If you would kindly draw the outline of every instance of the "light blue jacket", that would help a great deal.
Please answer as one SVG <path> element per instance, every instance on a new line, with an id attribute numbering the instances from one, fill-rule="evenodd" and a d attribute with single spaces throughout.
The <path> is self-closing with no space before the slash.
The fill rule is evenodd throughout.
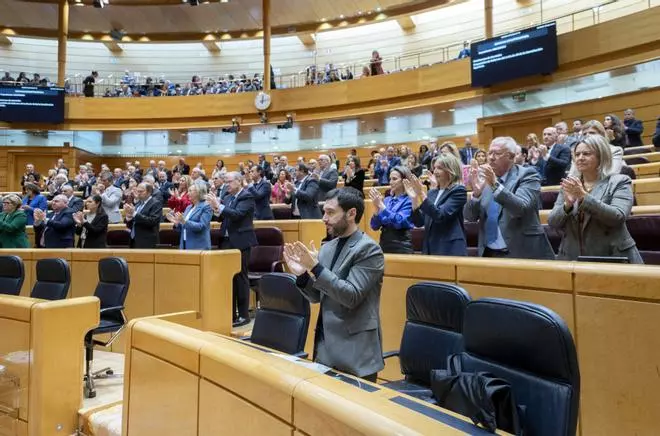
<path id="1" fill-rule="evenodd" d="M 190 205 L 184 210 L 183 217 L 187 216 L 191 209 L 194 207 L 194 209 L 186 221 L 183 225 L 175 225 L 174 229 L 181 233 L 180 242 L 180 249 L 193 250 L 211 250 L 210 224 L 212 216 L 212 209 L 205 201 L 201 201 L 196 206 Z"/>

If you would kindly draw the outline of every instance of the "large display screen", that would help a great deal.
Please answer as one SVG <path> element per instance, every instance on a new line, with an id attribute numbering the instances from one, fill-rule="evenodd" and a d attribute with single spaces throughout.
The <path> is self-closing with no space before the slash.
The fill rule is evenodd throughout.
<path id="1" fill-rule="evenodd" d="M 483 87 L 527 76 L 539 74 L 550 74 L 558 68 L 556 23 L 552 22 L 490 39 L 471 44 L 471 82 L 473 87 Z"/>
<path id="2" fill-rule="evenodd" d="M 63 123 L 64 119 L 64 89 L 60 87 L 13 86 L 0 86 L 0 121 L 12 123 L 43 123 L 56 124 Z"/>

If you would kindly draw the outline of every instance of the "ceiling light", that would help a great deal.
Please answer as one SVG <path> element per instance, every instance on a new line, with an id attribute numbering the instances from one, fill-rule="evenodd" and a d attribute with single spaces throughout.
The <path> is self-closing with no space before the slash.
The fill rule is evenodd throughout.
<path id="1" fill-rule="evenodd" d="M 230 152 L 231 151 L 230 148 L 226 148 L 225 151 Z"/>
<path id="2" fill-rule="evenodd" d="M 377 7 L 376 10 L 376 12 L 381 12 L 382 10 L 382 8 L 381 7 Z"/>
<path id="3" fill-rule="evenodd" d="M 456 109 L 453 108 L 449 109 L 449 112 L 454 112 L 455 110 Z"/>
<path id="4" fill-rule="evenodd" d="M 344 15 L 342 14 L 338 17 L 341 19 L 345 18 L 344 17 Z"/>
<path id="5" fill-rule="evenodd" d="M 177 150 L 177 153 L 182 153 L 182 150 Z"/>
<path id="6" fill-rule="evenodd" d="M 220 0 L 221 3 L 227 3 L 230 1 L 228 0 Z"/>
<path id="7" fill-rule="evenodd" d="M 326 22 L 327 21 L 326 18 L 321 18 L 321 22 Z"/>
<path id="8" fill-rule="evenodd" d="M 358 11 L 357 14 L 358 15 L 362 15 L 362 11 Z"/>
<path id="9" fill-rule="evenodd" d="M 377 142 L 375 140 L 371 140 L 371 144 L 375 144 Z"/>

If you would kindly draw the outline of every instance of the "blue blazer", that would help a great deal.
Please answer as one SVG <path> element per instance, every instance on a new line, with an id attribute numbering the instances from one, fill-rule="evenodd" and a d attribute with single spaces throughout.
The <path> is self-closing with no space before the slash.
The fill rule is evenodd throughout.
<path id="1" fill-rule="evenodd" d="M 552 148 L 548 159 L 546 162 L 543 176 L 543 185 L 553 186 L 558 185 L 565 176 L 566 172 L 569 168 L 571 163 L 571 150 L 567 145 L 561 144 L 555 144 Z"/>
<path id="2" fill-rule="evenodd" d="M 412 207 L 412 203 L 409 197 L 405 194 L 397 198 L 390 196 L 384 198 L 385 209 L 382 211 L 378 211 L 371 217 L 370 225 L 373 230 L 378 230 L 382 227 L 391 227 L 398 230 L 405 229 L 413 229 L 413 224 L 411 221 Z"/>
<path id="3" fill-rule="evenodd" d="M 422 249 L 423 254 L 454 256 L 467 256 L 467 246 L 464 228 L 463 208 L 467 201 L 467 191 L 463 185 L 455 185 L 448 189 L 444 190 L 437 204 L 435 204 L 439 190 L 435 189 L 429 191 L 427 197 L 417 210 L 413 214 L 413 223 L 419 227 L 424 226 L 425 231 Z"/>
<path id="4" fill-rule="evenodd" d="M 274 218 L 270 205 L 272 186 L 264 177 L 260 182 L 249 187 L 248 189 L 254 198 L 255 206 L 254 219 L 259 220 L 273 220 Z"/>
<path id="5" fill-rule="evenodd" d="M 204 201 L 200 201 L 194 210 L 183 225 L 175 224 L 174 229 L 181 233 L 180 242 L 180 249 L 193 250 L 211 250 L 211 240 L 210 233 L 211 221 L 213 214 L 211 207 Z M 183 214 L 185 217 L 194 206 L 188 205 Z M 183 233 L 184 229 L 186 233 L 185 248 L 184 243 Z"/>
<path id="6" fill-rule="evenodd" d="M 34 218 L 33 214 L 35 209 L 39 209 L 44 211 L 48 210 L 47 200 L 45 196 L 38 194 L 30 201 L 27 195 L 22 199 L 22 204 L 28 206 L 28 208 L 23 209 L 27 217 L 27 225 L 34 225 Z"/>

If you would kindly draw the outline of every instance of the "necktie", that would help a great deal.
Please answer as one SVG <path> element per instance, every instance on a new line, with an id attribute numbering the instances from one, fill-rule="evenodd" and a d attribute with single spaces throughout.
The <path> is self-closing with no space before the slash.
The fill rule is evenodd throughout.
<path id="1" fill-rule="evenodd" d="M 487 244 L 492 244 L 497 240 L 498 236 L 499 221 L 499 217 L 501 210 L 501 206 L 495 199 L 493 194 L 490 202 L 488 207 L 486 220 L 485 227 L 485 235 Z"/>
<path id="2" fill-rule="evenodd" d="M 131 232 L 130 236 L 132 240 L 133 239 L 135 238 L 135 215 L 136 215 L 141 211 L 144 206 L 144 204 L 143 202 L 139 202 L 135 209 L 135 211 L 133 219 L 133 225 L 131 228 Z"/>

